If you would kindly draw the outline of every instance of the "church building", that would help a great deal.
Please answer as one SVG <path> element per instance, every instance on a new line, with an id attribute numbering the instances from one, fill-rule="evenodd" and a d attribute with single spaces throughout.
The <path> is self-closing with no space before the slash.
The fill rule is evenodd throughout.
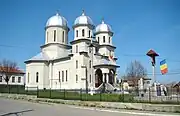
<path id="1" fill-rule="evenodd" d="M 82 12 L 81 16 L 76 18 L 72 27 L 74 34 L 73 40 L 69 42 L 68 39 L 68 33 L 70 30 L 67 24 L 67 20 L 62 16 L 58 13 L 48 19 L 45 28 L 45 45 L 40 46 L 41 52 L 32 58 L 25 61 L 26 65 L 26 87 L 30 88 L 37 87 L 40 89 L 90 89 L 99 90 L 102 86 L 104 82 L 109 89 L 114 89 L 116 82 L 116 72 L 119 67 L 116 63 L 117 59 L 115 55 L 115 51 L 116 47 L 114 46 L 112 41 L 113 39 L 113 32 L 110 26 L 102 20 L 101 24 L 95 26 L 91 18 L 84 13 L 86 12 Z"/>

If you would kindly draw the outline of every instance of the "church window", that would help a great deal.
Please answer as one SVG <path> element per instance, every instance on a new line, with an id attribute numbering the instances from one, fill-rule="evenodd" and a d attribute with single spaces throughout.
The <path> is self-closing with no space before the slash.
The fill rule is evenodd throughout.
<path id="1" fill-rule="evenodd" d="M 2 76 L 0 76 L 0 82 L 2 82 Z"/>
<path id="2" fill-rule="evenodd" d="M 62 82 L 64 82 L 64 71 L 62 71 Z"/>
<path id="3" fill-rule="evenodd" d="M 78 82 L 78 75 L 76 73 L 76 82 Z"/>
<path id="4" fill-rule="evenodd" d="M 82 29 L 82 35 L 84 38 L 85 33 L 84 35 L 84 29 Z"/>
<path id="5" fill-rule="evenodd" d="M 89 79 L 90 79 L 89 81 L 91 84 L 91 79 L 92 81 L 91 76 L 90 74 Z"/>
<path id="6" fill-rule="evenodd" d="M 28 72 L 27 81 L 29 84 L 29 74 Z"/>
<path id="7" fill-rule="evenodd" d="M 105 36 L 103 36 L 103 41 L 105 44 Z"/>
<path id="8" fill-rule="evenodd" d="M 78 67 L 78 60 L 76 60 L 76 70 Z"/>
<path id="9" fill-rule="evenodd" d="M 22 82 L 21 81 L 21 77 L 18 77 L 18 83 Z"/>
<path id="10" fill-rule="evenodd" d="M 89 62 L 89 68 L 91 68 L 91 59 Z"/>
<path id="11" fill-rule="evenodd" d="M 59 83 L 61 81 L 60 78 L 60 70 L 59 73 Z"/>
<path id="12" fill-rule="evenodd" d="M 47 35 L 46 39 L 47 37 L 47 43 L 48 41 L 48 31 L 46 37 Z"/>
<path id="13" fill-rule="evenodd" d="M 91 37 L 91 31 L 89 29 L 89 37 Z"/>
<path id="14" fill-rule="evenodd" d="M 54 30 L 54 43 L 56 40 L 56 30 Z"/>
<path id="15" fill-rule="evenodd" d="M 78 30 L 76 30 L 76 37 L 78 37 Z"/>
<path id="16" fill-rule="evenodd" d="M 64 44 L 64 38 L 65 40 L 64 34 L 64 30 L 62 33 L 62 41 Z"/>
<path id="17" fill-rule="evenodd" d="M 12 77 L 12 83 L 16 82 L 15 81 L 15 77 Z"/>
<path id="18" fill-rule="evenodd" d="M 109 39 L 109 44 L 111 40 L 110 41 L 110 36 Z"/>
<path id="19" fill-rule="evenodd" d="M 89 48 L 89 53 L 91 53 L 91 48 Z"/>
<path id="20" fill-rule="evenodd" d="M 97 41 L 98 41 L 99 44 L 99 36 Z"/>
<path id="21" fill-rule="evenodd" d="M 36 83 L 38 83 L 39 74 L 40 73 L 36 72 Z"/>
<path id="22" fill-rule="evenodd" d="M 68 80 L 68 73 L 66 69 L 66 83 Z"/>
<path id="23" fill-rule="evenodd" d="M 78 53 L 78 45 L 76 45 L 76 53 Z"/>

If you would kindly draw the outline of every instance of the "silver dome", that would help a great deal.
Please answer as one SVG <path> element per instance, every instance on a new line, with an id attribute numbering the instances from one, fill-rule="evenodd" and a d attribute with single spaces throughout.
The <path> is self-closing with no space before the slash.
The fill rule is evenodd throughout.
<path id="1" fill-rule="evenodd" d="M 57 12 L 56 15 L 49 18 L 46 24 L 46 27 L 51 26 L 60 26 L 67 27 L 67 20 L 62 16 L 60 16 Z"/>
<path id="2" fill-rule="evenodd" d="M 74 20 L 74 25 L 78 25 L 85 24 L 90 25 L 88 24 L 93 25 L 94 25 L 92 19 L 88 16 L 85 15 L 84 10 L 82 14 L 82 15 L 76 18 L 75 22 Z"/>
<path id="3" fill-rule="evenodd" d="M 107 24 L 104 23 L 104 20 L 102 20 L 102 23 L 97 26 L 95 30 L 95 33 L 102 32 L 112 32 L 111 26 Z"/>

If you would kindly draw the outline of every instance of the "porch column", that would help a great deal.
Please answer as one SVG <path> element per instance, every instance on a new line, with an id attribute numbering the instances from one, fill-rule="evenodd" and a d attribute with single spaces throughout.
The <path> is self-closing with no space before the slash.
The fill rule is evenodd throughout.
<path id="1" fill-rule="evenodd" d="M 108 84 L 109 82 L 109 75 L 110 74 L 106 73 L 106 78 Z"/>
<path id="2" fill-rule="evenodd" d="M 104 73 L 102 74 L 103 82 L 105 82 L 105 74 Z"/>

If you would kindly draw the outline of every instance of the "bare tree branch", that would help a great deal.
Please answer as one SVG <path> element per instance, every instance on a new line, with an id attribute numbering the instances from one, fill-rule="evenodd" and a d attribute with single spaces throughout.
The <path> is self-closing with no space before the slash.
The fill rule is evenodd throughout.
<path id="1" fill-rule="evenodd" d="M 128 66 L 126 70 L 126 74 L 125 78 L 130 79 L 131 83 L 135 86 L 137 86 L 138 82 L 139 77 L 140 78 L 143 78 L 147 76 L 147 71 L 146 70 L 140 62 L 135 60 L 136 61 L 131 62 L 129 66 Z"/>
<path id="2" fill-rule="evenodd" d="M 8 85 L 8 83 L 11 77 L 14 73 L 14 72 L 18 70 L 17 63 L 9 60 L 3 59 L 4 60 L 0 61 L 0 72 L 2 75 L 2 76 Z"/>

